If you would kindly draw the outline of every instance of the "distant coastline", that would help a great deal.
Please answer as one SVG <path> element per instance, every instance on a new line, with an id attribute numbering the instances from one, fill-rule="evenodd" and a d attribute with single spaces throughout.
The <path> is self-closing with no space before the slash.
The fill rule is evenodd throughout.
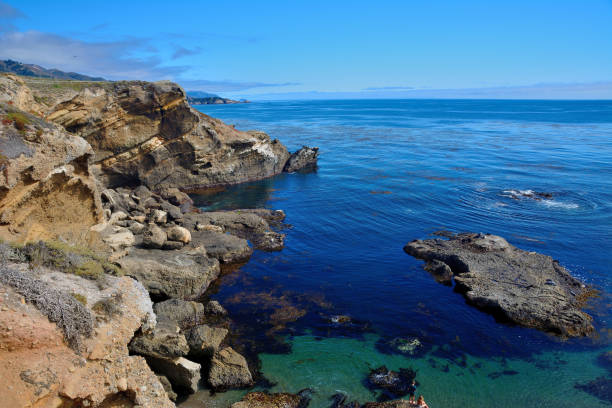
<path id="1" fill-rule="evenodd" d="M 202 97 L 197 97 L 187 96 L 187 100 L 189 104 L 194 105 L 222 104 L 232 104 L 247 103 L 251 102 L 245 99 L 238 100 L 234 100 L 220 97 L 221 96 L 216 96 Z"/>

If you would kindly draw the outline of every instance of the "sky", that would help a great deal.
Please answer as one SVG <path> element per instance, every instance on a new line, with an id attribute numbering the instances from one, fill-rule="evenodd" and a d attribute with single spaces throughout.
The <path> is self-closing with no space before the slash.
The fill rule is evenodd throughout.
<path id="1" fill-rule="evenodd" d="M 255 1 L 251 0 L 201 1 L 114 0 L 96 1 L 0 0 L 0 59 L 7 59 L 112 79 L 174 80 L 188 90 L 200 90 L 235 98 L 266 99 L 386 98 L 405 97 L 591 99 L 612 99 L 612 0 L 521 0 L 471 1 L 418 0 Z"/>

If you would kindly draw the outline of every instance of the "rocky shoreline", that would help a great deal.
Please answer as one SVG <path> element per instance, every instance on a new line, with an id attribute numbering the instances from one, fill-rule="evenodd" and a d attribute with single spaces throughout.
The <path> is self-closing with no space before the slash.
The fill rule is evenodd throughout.
<path id="1" fill-rule="evenodd" d="M 11 75 L 0 76 L 0 278 L 0 391 L 11 406 L 173 407 L 176 400 L 204 386 L 212 392 L 250 388 L 259 381 L 258 368 L 249 353 L 236 346 L 231 314 L 209 296 L 221 276 L 247 262 L 255 250 L 278 251 L 284 248 L 283 211 L 258 208 L 201 212 L 186 193 L 271 177 L 278 174 L 316 170 L 319 148 L 305 146 L 293 153 L 261 131 L 240 131 L 191 108 L 181 87 L 170 82 L 89 82 L 81 87 L 53 87 Z M 581 309 L 592 292 L 550 257 L 516 248 L 500 237 L 481 234 L 457 234 L 438 239 L 412 241 L 403 250 L 426 263 L 425 268 L 439 282 L 456 288 L 468 302 L 504 321 L 568 337 L 586 336 L 594 332 L 592 318 Z M 417 373 L 405 367 L 394 372 L 383 366 L 373 370 L 364 382 L 391 401 L 361 404 L 340 393 L 330 397 L 331 407 L 411 407 L 404 399 Z M 249 392 L 232 408 L 308 406 L 313 390 L 305 389 L 296 394 Z M 304 311 L 267 294 L 275 314 L 271 332 L 304 315 Z M 344 330 L 362 330 L 368 326 L 341 314 L 324 317 Z M 412 356 L 423 348 L 417 338 L 394 339 L 393 346 Z M 599 383 L 583 385 L 590 389 L 599 387 Z"/>
<path id="2" fill-rule="evenodd" d="M 0 188 L 0 235 L 7 244 L 2 244 L 3 269 L 0 273 L 3 297 L 0 312 L 0 364 L 3 374 L 2 392 L 17 406 L 31 405 L 128 406 L 166 407 L 180 394 L 197 391 L 200 381 L 216 391 L 252 386 L 253 376 L 245 358 L 225 343 L 230 319 L 222 305 L 206 299 L 206 291 L 225 269 L 248 261 L 254 249 L 274 252 L 283 249 L 284 235 L 272 229 L 286 217 L 282 211 L 264 209 L 200 212 L 184 191 L 261 179 L 280 173 L 315 169 L 319 150 L 304 147 L 293 155 L 278 141 L 261 132 L 241 132 L 189 107 L 183 89 L 172 83 L 119 82 L 90 83 L 81 90 L 41 88 L 12 75 L 0 76 L 1 151 L 2 181 Z M 33 329 L 47 318 L 59 325 L 46 324 L 48 335 Z M 50 351 L 56 356 L 54 361 L 42 362 Z M 17 315 L 22 317 L 17 330 L 12 325 Z M 79 315 L 84 323 L 75 325 L 71 319 Z M 28 347 L 29 357 L 23 358 L 22 348 Z"/>

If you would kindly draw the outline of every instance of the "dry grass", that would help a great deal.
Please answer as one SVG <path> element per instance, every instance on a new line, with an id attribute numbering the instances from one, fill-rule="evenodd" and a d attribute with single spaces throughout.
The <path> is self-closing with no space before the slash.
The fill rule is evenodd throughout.
<path id="1" fill-rule="evenodd" d="M 2 265 L 0 269 L 0 282 L 9 286 L 24 297 L 27 302 L 31 303 L 61 329 L 69 346 L 78 352 L 83 351 L 83 339 L 92 337 L 94 320 L 90 311 L 78 300 L 72 295 L 66 294 L 55 289 L 46 283 L 21 272 Z"/>

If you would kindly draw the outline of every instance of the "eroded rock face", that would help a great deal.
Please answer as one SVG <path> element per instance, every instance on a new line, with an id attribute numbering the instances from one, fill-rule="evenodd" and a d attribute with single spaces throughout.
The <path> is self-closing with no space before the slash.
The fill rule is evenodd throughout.
<path id="1" fill-rule="evenodd" d="M 35 116 L 28 114 L 9 105 L 0 104 L 0 207 L 0 235 L 4 240 L 25 242 L 41 239 L 60 239 L 75 243 L 87 243 L 92 239 L 88 229 L 102 220 L 102 212 L 100 198 L 95 181 L 89 170 L 89 162 L 93 152 L 90 145 L 83 139 L 67 133 L 63 128 L 46 122 Z"/>
<path id="2" fill-rule="evenodd" d="M 556 261 L 548 256 L 519 249 L 511 245 L 504 239 L 498 236 L 483 234 L 464 233 L 452 236 L 448 239 L 415 240 L 409 243 L 404 247 L 405 252 L 428 263 L 432 269 L 443 270 L 441 262 L 449 267 L 456 283 L 456 290 L 464 294 L 468 302 L 503 319 L 520 325 L 566 336 L 584 336 L 593 332 L 592 318 L 581 310 L 588 295 L 589 290 Z"/>
<path id="3" fill-rule="evenodd" d="M 125 406 L 174 407 L 159 381 L 141 357 L 129 355 L 127 345 L 136 330 L 151 331 L 155 323 L 150 301 L 143 287 L 128 277 L 117 278 L 109 277 L 97 283 L 74 276 L 51 271 L 41 268 L 35 278 L 63 293 L 74 293 L 96 319 L 92 337 L 82 339 L 84 346 L 81 356 L 64 342 L 64 333 L 34 306 L 27 302 L 10 287 L 5 284 L 0 285 L 0 391 L 2 403 L 12 407 L 33 406 L 96 406 L 113 401 L 121 401 Z M 23 265 L 22 274 L 34 274 Z"/>
<path id="4" fill-rule="evenodd" d="M 48 115 L 48 119 L 62 125 L 71 132 L 83 137 L 91 143 L 96 153 L 96 160 L 100 167 L 100 173 L 106 185 L 112 186 L 141 183 L 155 190 L 167 187 L 194 188 L 236 183 L 264 178 L 280 173 L 289 157 L 287 150 L 281 143 L 262 132 L 241 132 L 188 106 L 184 90 L 175 84 L 165 81 L 152 83 L 136 81 L 111 83 L 84 89 L 73 98 L 55 106 Z"/>

